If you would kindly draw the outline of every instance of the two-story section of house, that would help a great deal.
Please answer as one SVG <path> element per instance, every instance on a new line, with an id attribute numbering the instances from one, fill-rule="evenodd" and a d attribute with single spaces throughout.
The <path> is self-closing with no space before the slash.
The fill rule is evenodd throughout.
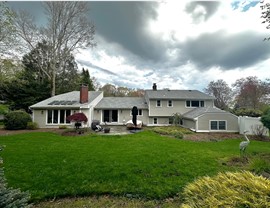
<path id="1" fill-rule="evenodd" d="M 169 90 L 171 89 L 157 90 L 155 82 L 152 90 L 145 90 L 145 99 L 148 105 L 148 109 L 149 113 L 148 117 L 149 120 L 148 125 L 166 125 L 171 124 L 171 118 L 173 114 L 178 113 L 182 115 L 196 108 L 207 107 L 214 107 L 214 102 L 215 98 L 197 90 Z"/>

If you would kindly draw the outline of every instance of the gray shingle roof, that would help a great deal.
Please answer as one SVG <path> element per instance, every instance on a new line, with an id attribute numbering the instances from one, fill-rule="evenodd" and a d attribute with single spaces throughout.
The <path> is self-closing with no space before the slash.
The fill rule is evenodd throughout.
<path id="1" fill-rule="evenodd" d="M 197 90 L 146 90 L 145 92 L 149 99 L 187 99 L 192 100 L 197 99 L 208 100 L 212 100 L 216 99 L 214 97 L 201 92 Z"/>
<path id="2" fill-rule="evenodd" d="M 49 108 L 68 107 L 73 107 L 71 108 L 77 107 L 81 107 L 89 104 L 101 94 L 103 92 L 97 91 L 89 91 L 88 94 L 88 99 L 89 97 L 88 103 L 81 104 L 80 101 L 80 91 L 74 91 L 70 92 L 54 96 L 35 104 L 29 107 L 33 109 L 38 108 Z"/>
<path id="3" fill-rule="evenodd" d="M 132 109 L 133 106 L 137 106 L 137 108 L 142 109 L 148 109 L 148 107 L 143 97 L 105 97 L 96 105 L 95 109 Z"/>
<path id="4" fill-rule="evenodd" d="M 200 108 L 196 108 L 184 114 L 183 113 L 183 117 L 187 118 L 194 119 L 203 114 L 208 113 L 230 113 L 228 112 L 215 107 L 198 107 Z"/>

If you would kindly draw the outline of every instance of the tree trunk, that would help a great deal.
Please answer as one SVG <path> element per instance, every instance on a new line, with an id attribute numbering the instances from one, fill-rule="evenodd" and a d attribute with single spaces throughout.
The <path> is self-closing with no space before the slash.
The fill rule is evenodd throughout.
<path id="1" fill-rule="evenodd" d="M 55 96 L 56 86 L 56 73 L 54 65 L 53 67 L 52 75 L 51 84 L 51 97 Z"/>

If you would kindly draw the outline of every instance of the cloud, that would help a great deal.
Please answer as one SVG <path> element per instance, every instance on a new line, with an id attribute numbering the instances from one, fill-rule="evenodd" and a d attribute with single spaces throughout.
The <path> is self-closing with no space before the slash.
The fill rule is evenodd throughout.
<path id="1" fill-rule="evenodd" d="M 85 60 L 79 60 L 77 59 L 78 64 L 82 65 L 82 66 L 96 69 L 103 73 L 111 75 L 118 76 L 116 73 L 114 73 L 107 69 L 102 68 L 93 64 L 89 61 Z"/>
<path id="2" fill-rule="evenodd" d="M 96 31 L 98 35 L 102 36 L 107 42 L 111 42 L 120 44 L 123 48 L 140 57 L 144 59 L 155 59 L 160 56 L 159 49 L 158 51 L 159 45 L 156 41 L 153 41 L 151 36 L 148 35 L 146 28 L 148 19 L 155 19 L 157 14 L 155 9 L 159 4 L 156 2 L 132 2 L 134 1 L 125 2 L 119 1 L 121 2 L 90 2 L 91 11 L 90 16 L 95 23 L 96 27 Z"/>
<path id="3" fill-rule="evenodd" d="M 202 21 L 207 21 L 217 10 L 221 3 L 218 1 L 193 1 L 187 4 L 185 9 L 187 13 L 191 14 L 191 15 L 193 19 L 194 23 L 198 23 Z"/>
<path id="4" fill-rule="evenodd" d="M 201 34 L 198 38 L 194 39 L 190 39 L 182 45 L 183 50 L 185 54 L 180 54 L 179 57 L 184 55 L 186 60 L 187 59 L 195 63 L 199 70 L 208 70 L 209 68 L 218 66 L 223 69 L 227 69 L 242 68 L 254 65 L 261 61 L 265 60 L 269 57 L 270 53 L 270 49 L 268 45 L 263 41 L 263 36 L 257 33 L 251 31 L 247 31 L 240 33 L 234 34 L 230 34 L 225 31 L 218 31 L 218 32 L 207 34 Z"/>

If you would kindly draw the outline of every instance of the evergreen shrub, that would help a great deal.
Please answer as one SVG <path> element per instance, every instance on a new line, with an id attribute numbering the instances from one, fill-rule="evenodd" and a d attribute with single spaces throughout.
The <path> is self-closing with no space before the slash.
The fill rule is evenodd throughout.
<path id="1" fill-rule="evenodd" d="M 12 111 L 8 113 L 7 113 L 4 118 L 4 123 L 5 129 L 12 130 L 26 129 L 27 127 L 27 123 L 32 121 L 32 120 L 29 114 L 28 114 L 24 111 Z"/>
<path id="2" fill-rule="evenodd" d="M 30 194 L 27 192 L 23 192 L 18 189 L 8 188 L 7 185 L 6 180 L 4 176 L 4 172 L 2 168 L 0 170 L 0 207 L 3 208 L 26 208 L 31 207 L 28 203 L 28 202 L 30 198 Z"/>

